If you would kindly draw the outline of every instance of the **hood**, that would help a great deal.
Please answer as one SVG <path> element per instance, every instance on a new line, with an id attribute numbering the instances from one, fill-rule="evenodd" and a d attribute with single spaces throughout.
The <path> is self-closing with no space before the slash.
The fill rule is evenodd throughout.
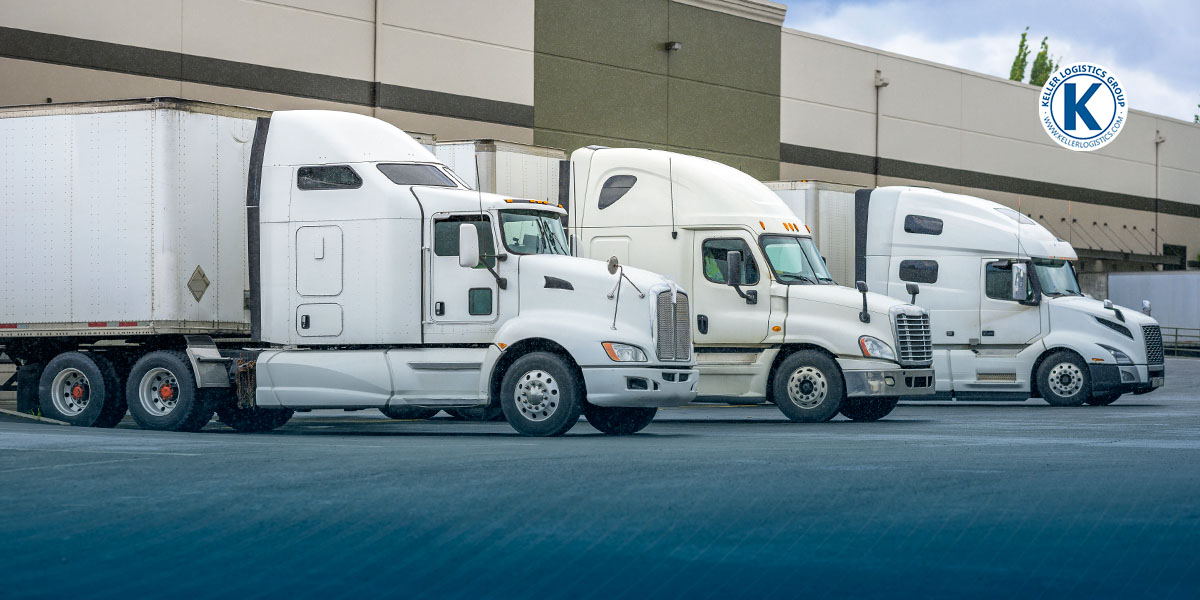
<path id="1" fill-rule="evenodd" d="M 1072 310 L 1111 320 L 1116 320 L 1115 314 L 1112 310 L 1104 308 L 1102 301 L 1082 296 L 1062 296 L 1060 297 L 1043 297 L 1043 301 L 1049 302 L 1056 309 Z M 1119 309 L 1125 318 L 1126 323 L 1134 326 L 1149 325 L 1158 325 L 1157 321 L 1151 317 L 1144 314 L 1137 310 L 1114 304 L 1114 308 Z"/>
<path id="2" fill-rule="evenodd" d="M 856 311 L 861 311 L 862 303 L 862 294 L 855 289 L 838 285 L 790 285 L 788 291 L 788 297 L 807 301 L 824 303 L 848 308 L 852 308 Z M 891 308 L 898 305 L 906 305 L 907 303 L 885 295 L 872 292 L 867 292 L 867 298 L 868 312 L 887 316 Z"/>
<path id="3" fill-rule="evenodd" d="M 589 288 L 602 289 L 605 294 L 614 289 L 619 275 L 609 273 L 606 262 L 564 255 L 519 255 L 520 271 L 523 281 L 527 275 L 535 277 L 553 277 L 571 284 L 574 289 Z M 652 272 L 625 265 L 623 268 L 625 276 L 644 292 L 655 286 L 669 286 L 673 283 L 667 278 Z M 622 295 L 632 288 L 622 289 Z"/>

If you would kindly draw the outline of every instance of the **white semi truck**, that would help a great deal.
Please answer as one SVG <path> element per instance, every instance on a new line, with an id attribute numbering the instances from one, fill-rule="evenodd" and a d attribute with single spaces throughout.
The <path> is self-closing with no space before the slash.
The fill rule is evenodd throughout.
<path id="1" fill-rule="evenodd" d="M 805 225 L 768 188 L 745 173 L 716 162 L 682 154 L 654 150 L 587 147 L 571 153 L 569 230 L 573 252 L 580 256 L 615 260 L 664 274 L 691 289 L 692 323 L 672 331 L 660 327 L 658 341 L 694 339 L 703 397 L 734 402 L 772 401 L 795 422 L 825 422 L 840 413 L 854 420 L 875 420 L 887 415 L 901 398 L 923 397 L 933 393 L 932 351 L 928 314 L 921 308 L 880 294 L 839 286 L 831 279 Z"/>
<path id="2" fill-rule="evenodd" d="M 1033 220 L 1008 207 L 978 198 L 917 187 L 890 187 L 856 190 L 851 197 L 843 186 L 812 182 L 772 185 L 795 212 L 822 214 L 821 241 L 839 248 L 830 253 L 843 259 L 834 268 L 847 271 L 883 293 L 903 298 L 907 284 L 921 285 L 920 304 L 930 311 L 938 392 L 933 399 L 1022 401 L 1037 396 L 1054 405 L 1109 404 L 1125 393 L 1148 393 L 1163 384 L 1165 371 L 1159 323 L 1140 312 L 1083 296 L 1071 263 L 1078 258 L 1070 245 Z"/>
<path id="3" fill-rule="evenodd" d="M 397 416 L 422 417 L 441 409 L 498 406 L 515 429 L 526 435 L 562 435 L 583 415 L 600 431 L 629 434 L 646 426 L 660 406 L 685 404 L 695 398 L 698 376 L 689 342 L 673 334 L 690 323 L 687 295 L 671 281 L 645 270 L 568 256 L 561 208 L 543 200 L 524 200 L 474 192 L 403 131 L 371 117 L 330 111 L 262 111 L 172 99 L 0 108 L 0 214 L 0 345 L 20 366 L 24 397 L 34 383 L 42 414 L 77 425 L 112 427 L 128 412 L 146 429 L 194 431 L 214 415 L 237 430 L 263 431 L 279 426 L 297 410 L 377 408 Z"/>

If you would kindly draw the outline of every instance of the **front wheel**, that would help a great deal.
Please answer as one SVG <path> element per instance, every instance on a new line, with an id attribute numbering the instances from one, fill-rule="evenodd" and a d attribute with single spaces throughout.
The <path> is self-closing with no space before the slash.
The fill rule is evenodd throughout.
<path id="1" fill-rule="evenodd" d="M 795 422 L 815 423 L 828 421 L 837 414 L 843 403 L 845 391 L 842 373 L 833 359 L 821 352 L 814 350 L 800 350 L 786 357 L 778 367 L 773 378 L 772 400 L 789 419 Z"/>
<path id="2" fill-rule="evenodd" d="M 1091 384 L 1087 366 L 1074 352 L 1060 351 L 1050 355 L 1038 366 L 1036 379 L 1038 387 L 1043 399 L 1053 406 L 1080 406 L 1091 396 Z"/>
<path id="3" fill-rule="evenodd" d="M 575 425 L 582 411 L 583 399 L 582 388 L 571 365 L 560 356 L 546 352 L 533 352 L 519 358 L 508 367 L 501 384 L 501 406 L 507 420 L 513 428 L 523 435 L 536 436 L 561 436 Z"/>
<path id="4" fill-rule="evenodd" d="M 656 415 L 658 409 L 653 407 L 648 408 L 630 407 L 604 407 L 585 402 L 583 409 L 583 413 L 589 424 L 606 435 L 629 435 L 637 432 L 649 425 Z"/>
<path id="5" fill-rule="evenodd" d="M 1104 406 L 1109 405 L 1116 401 L 1122 394 L 1118 392 L 1112 392 L 1114 393 L 1102 394 L 1094 394 L 1085 402 L 1089 405 L 1096 406 Z"/>
<path id="6" fill-rule="evenodd" d="M 888 398 L 846 398 L 840 410 L 841 414 L 852 420 L 867 422 L 879 420 L 891 413 L 898 404 L 899 397 L 892 397 Z"/>
<path id="7" fill-rule="evenodd" d="M 197 432 L 210 421 L 214 412 L 207 393 L 198 387 L 186 355 L 179 351 L 154 351 L 140 358 L 131 369 L 126 386 L 126 395 L 130 414 L 143 429 L 167 431 Z"/>

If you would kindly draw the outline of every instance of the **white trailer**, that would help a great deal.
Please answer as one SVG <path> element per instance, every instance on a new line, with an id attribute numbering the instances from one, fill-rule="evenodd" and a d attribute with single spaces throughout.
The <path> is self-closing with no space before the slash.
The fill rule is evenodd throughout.
<path id="1" fill-rule="evenodd" d="M 328 111 L 260 111 L 170 98 L 0 109 L 0 165 L 6 185 L 0 192 L 0 347 L 21 366 L 21 381 L 36 381 L 42 413 L 77 425 L 114 426 L 129 411 L 142 428 L 195 431 L 216 416 L 238 430 L 267 430 L 284 423 L 295 410 L 377 408 L 392 416 L 427 417 L 441 409 L 498 407 L 516 430 L 529 435 L 561 435 L 582 415 L 606 433 L 632 433 L 648 424 L 658 407 L 687 403 L 695 396 L 697 373 L 689 353 L 663 355 L 655 327 L 689 320 L 684 294 L 669 280 L 646 271 L 567 256 L 561 209 L 544 200 L 526 200 L 474 192 L 410 136 L 383 121 L 360 115 Z"/>
<path id="2" fill-rule="evenodd" d="M 520 144 L 488 139 L 474 140 L 437 142 L 432 149 L 436 157 L 459 176 L 469 187 L 486 192 L 513 197 L 541 200 L 557 205 L 561 203 L 560 185 L 566 182 L 561 176 L 567 158 L 564 151 L 558 149 Z"/>
<path id="3" fill-rule="evenodd" d="M 829 254 L 840 258 L 831 268 L 850 271 L 873 288 L 896 298 L 910 298 L 909 286 L 920 285 L 917 303 L 930 311 L 938 393 L 932 399 L 1024 401 L 1032 396 L 1056 405 L 1109 404 L 1125 393 L 1147 393 L 1164 384 L 1162 333 L 1157 322 L 1139 311 L 1082 296 L 1071 262 L 1077 258 L 1072 248 L 1036 222 L 1003 205 L 973 197 L 916 187 L 889 187 L 857 190 L 848 203 L 842 188 L 811 182 L 771 184 L 783 198 L 790 186 L 818 192 L 820 210 L 838 217 L 823 220 L 817 234 L 839 247 Z M 803 208 L 792 201 L 794 211 Z"/>

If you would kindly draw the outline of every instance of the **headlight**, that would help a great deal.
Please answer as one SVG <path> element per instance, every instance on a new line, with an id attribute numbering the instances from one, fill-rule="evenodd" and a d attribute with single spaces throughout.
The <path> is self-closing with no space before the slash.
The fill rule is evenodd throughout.
<path id="1" fill-rule="evenodd" d="M 896 360 L 896 356 L 892 348 L 887 344 L 881 340 L 870 336 L 862 336 L 858 341 L 864 357 L 892 360 Z"/>
<path id="2" fill-rule="evenodd" d="M 1097 344 L 1112 354 L 1118 364 L 1133 364 L 1133 362 L 1129 356 L 1116 348 L 1102 344 Z"/>
<path id="3" fill-rule="evenodd" d="M 645 362 L 647 359 L 643 350 L 639 347 L 627 344 L 608 342 L 604 342 L 602 345 L 610 359 L 617 362 Z"/>

